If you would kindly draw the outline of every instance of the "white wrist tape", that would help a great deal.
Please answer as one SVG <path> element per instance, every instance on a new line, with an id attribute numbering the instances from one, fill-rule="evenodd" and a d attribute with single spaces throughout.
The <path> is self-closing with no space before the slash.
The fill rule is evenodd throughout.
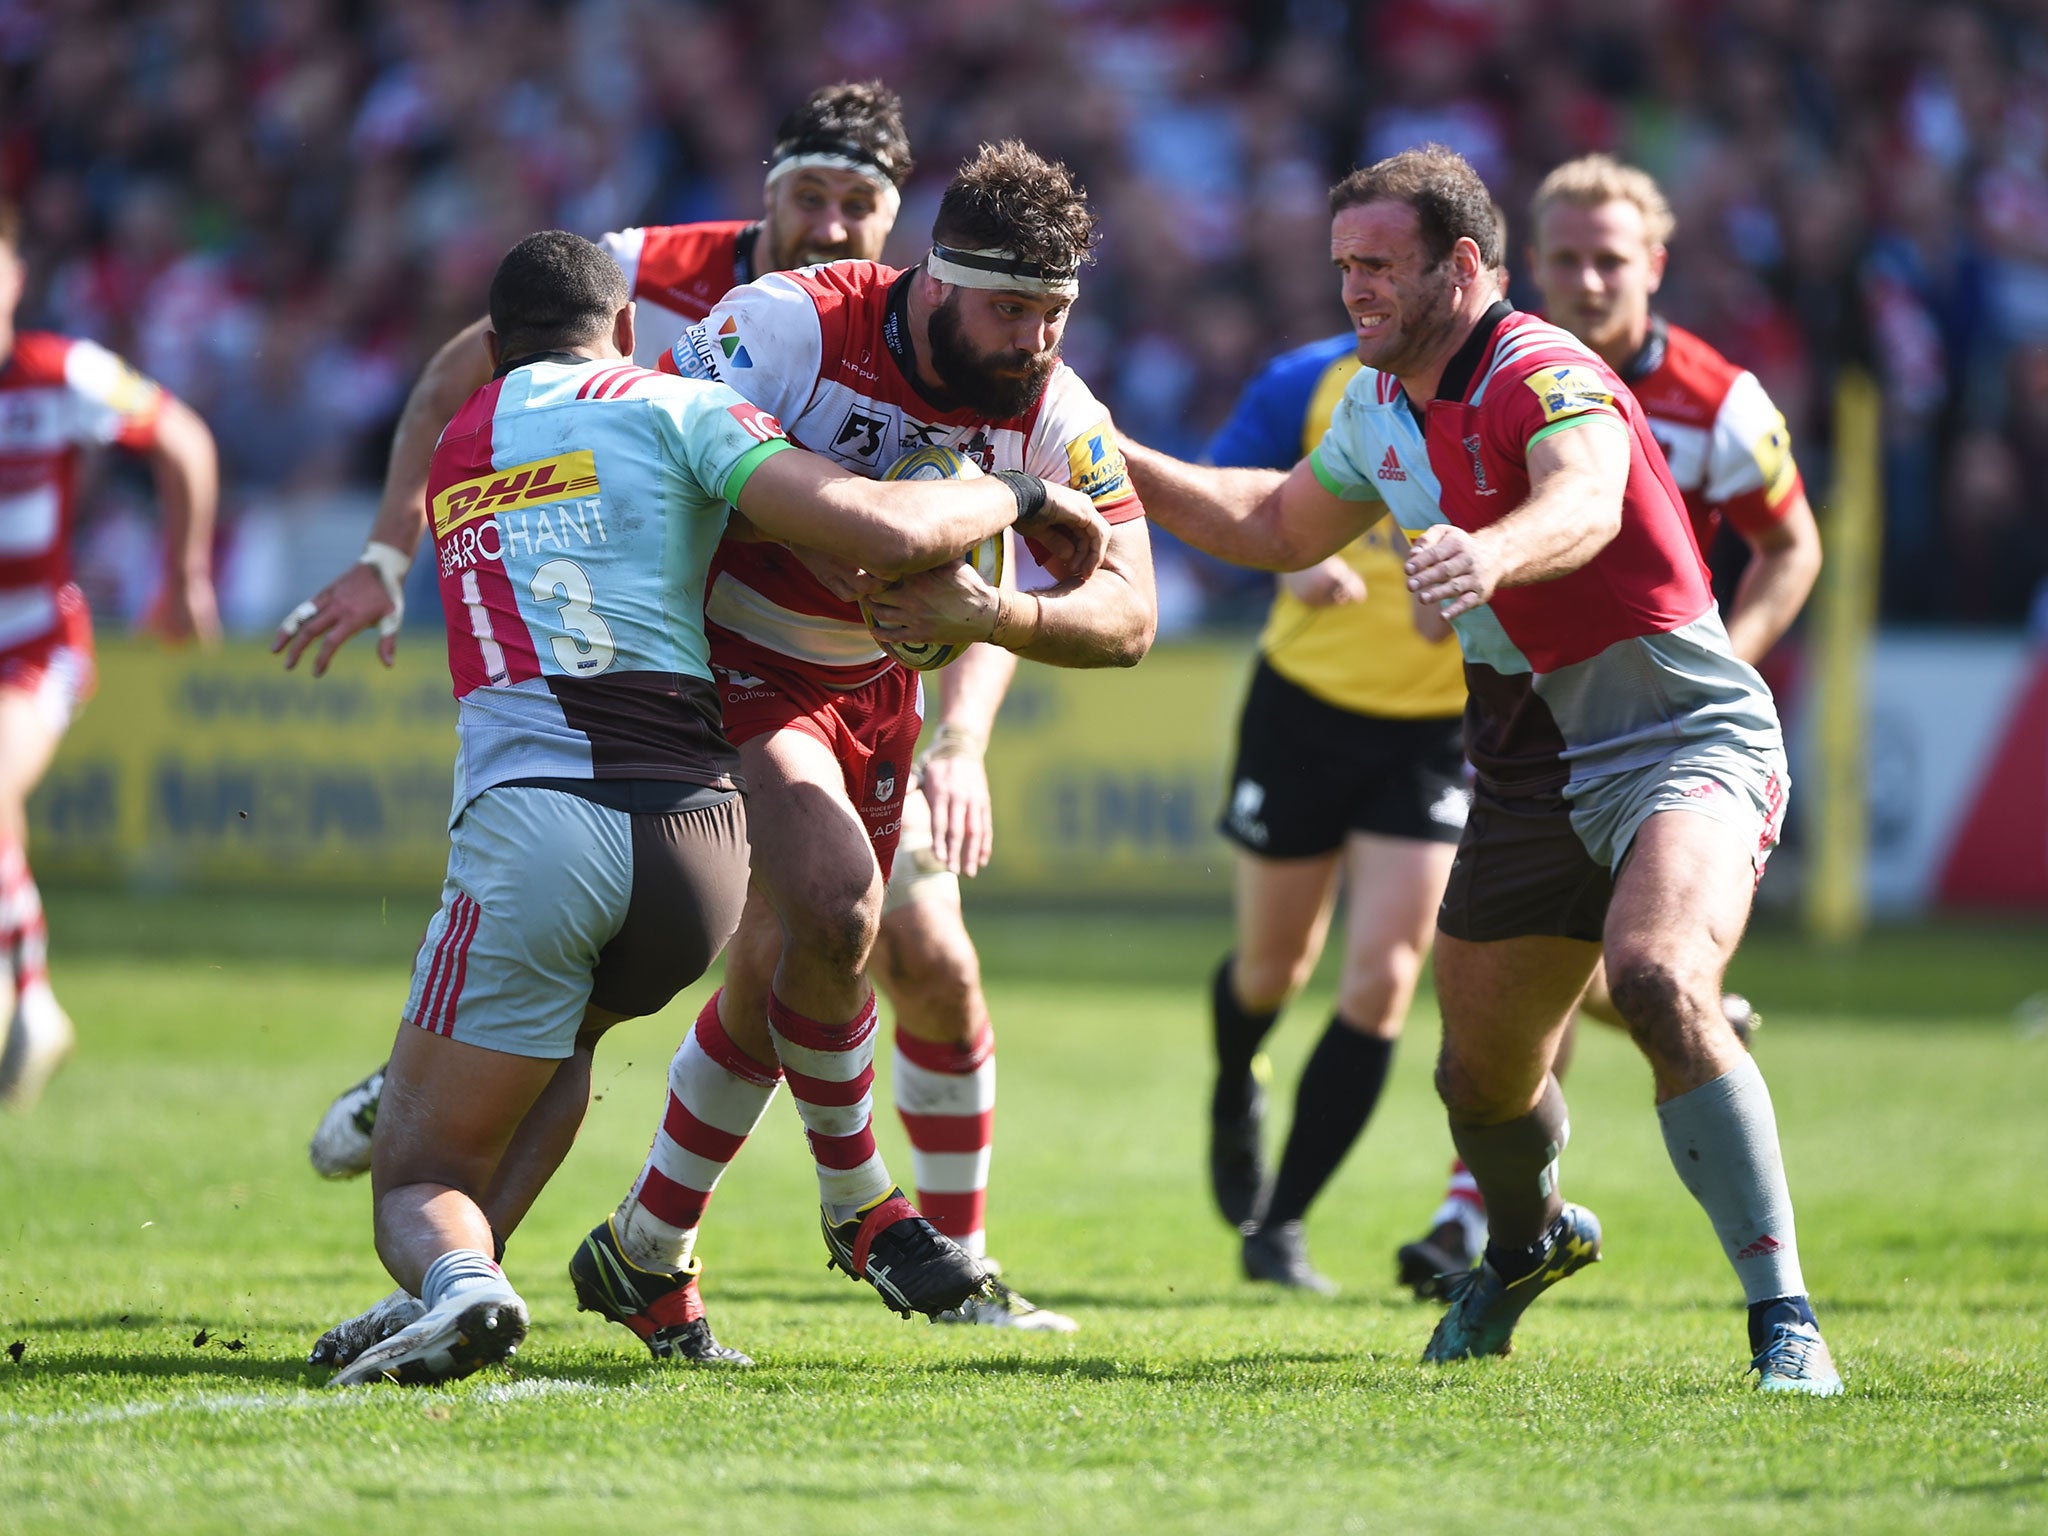
<path id="1" fill-rule="evenodd" d="M 412 562 L 410 556 L 393 546 L 374 540 L 368 542 L 357 561 L 372 568 L 392 605 L 391 611 L 378 622 L 379 637 L 387 637 L 396 633 L 402 625 L 404 608 L 403 583 Z"/>
<path id="2" fill-rule="evenodd" d="M 916 760 L 915 766 L 920 773 L 931 760 L 942 758 L 969 758 L 979 762 L 985 753 L 985 741 L 980 735 L 963 726 L 942 722 L 936 729 L 930 742 Z"/>

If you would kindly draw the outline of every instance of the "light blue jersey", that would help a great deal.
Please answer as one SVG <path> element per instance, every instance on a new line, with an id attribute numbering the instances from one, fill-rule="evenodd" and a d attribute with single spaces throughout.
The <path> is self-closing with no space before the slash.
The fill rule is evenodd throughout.
<path id="1" fill-rule="evenodd" d="M 534 778 L 669 780 L 732 788 L 737 757 L 722 735 L 702 616 L 707 568 L 743 484 L 766 457 L 790 446 L 776 421 L 727 387 L 650 372 L 624 361 L 549 354 L 521 365 L 472 395 L 444 433 L 429 470 L 428 494 L 458 713 L 455 815 L 484 788 Z"/>

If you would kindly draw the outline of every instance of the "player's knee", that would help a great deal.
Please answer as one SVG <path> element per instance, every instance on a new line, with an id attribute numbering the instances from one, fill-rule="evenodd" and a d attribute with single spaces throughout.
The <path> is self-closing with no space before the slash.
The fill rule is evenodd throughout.
<path id="1" fill-rule="evenodd" d="M 782 917 L 789 941 L 809 959 L 851 974 L 865 967 L 877 933 L 882 895 L 880 876 L 871 867 L 865 871 L 818 868 L 811 871 L 790 911 Z"/>
<path id="2" fill-rule="evenodd" d="M 1445 1048 L 1440 1051 L 1435 1069 L 1434 1080 L 1438 1096 L 1453 1119 L 1478 1122 L 1485 1118 L 1488 1103 L 1473 1075 L 1446 1044 Z"/>
<path id="3" fill-rule="evenodd" d="M 1252 1014 L 1278 1010 L 1304 986 L 1313 970 L 1315 957 L 1311 954 L 1255 954 L 1240 950 L 1234 960 L 1232 972 L 1233 989 L 1241 1006 Z"/>
<path id="4" fill-rule="evenodd" d="M 1347 1024 L 1363 1033 L 1388 1038 L 1399 1032 L 1419 978 L 1421 960 L 1413 949 L 1402 948 L 1347 962 L 1339 988 L 1338 1014 Z"/>
<path id="5" fill-rule="evenodd" d="M 1608 987 L 1612 1005 L 1638 1044 L 1661 1055 L 1682 1049 L 1686 1021 L 1692 1011 L 1694 988 L 1683 969 L 1665 957 L 1649 954 L 1632 954 L 1608 960 Z"/>

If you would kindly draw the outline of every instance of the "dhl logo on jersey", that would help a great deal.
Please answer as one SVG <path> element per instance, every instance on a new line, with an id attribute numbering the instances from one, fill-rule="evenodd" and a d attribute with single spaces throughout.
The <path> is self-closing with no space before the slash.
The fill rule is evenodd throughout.
<path id="1" fill-rule="evenodd" d="M 1125 496 L 1131 492 L 1126 463 L 1110 423 L 1105 421 L 1069 442 L 1067 449 L 1071 486 L 1085 494 L 1098 504 Z"/>
<path id="2" fill-rule="evenodd" d="M 1523 381 L 1541 402 L 1546 422 L 1554 422 L 1565 416 L 1581 414 L 1590 410 L 1614 410 L 1614 396 L 1592 370 L 1582 367 L 1567 366 L 1538 371 Z"/>
<path id="3" fill-rule="evenodd" d="M 577 498 L 598 492 L 594 455 L 586 449 L 489 472 L 447 487 L 433 498 L 431 512 L 437 540 L 463 525 L 499 512 Z"/>

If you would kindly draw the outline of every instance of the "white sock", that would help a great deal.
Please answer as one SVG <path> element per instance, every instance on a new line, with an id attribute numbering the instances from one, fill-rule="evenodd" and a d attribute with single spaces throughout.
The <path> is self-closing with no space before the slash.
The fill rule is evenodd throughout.
<path id="1" fill-rule="evenodd" d="M 1784 1174 L 1772 1102 L 1762 1075 L 1754 1060 L 1747 1056 L 1725 1075 L 1660 1105 L 1658 1112 L 1669 1157 L 1683 1182 L 1707 1213 L 1750 1303 L 1807 1294 L 1798 1259 L 1792 1203 Z"/>
<path id="2" fill-rule="evenodd" d="M 651 1214 L 632 1193 L 621 1202 L 613 1217 L 613 1226 L 622 1254 L 635 1266 L 651 1273 L 675 1275 L 689 1269 L 698 1227 L 678 1228 Z"/>
<path id="3" fill-rule="evenodd" d="M 420 1298 L 430 1310 L 452 1293 L 482 1283 L 503 1281 L 503 1271 L 490 1255 L 476 1250 L 456 1249 L 444 1253 L 429 1266 L 421 1282 Z"/>

